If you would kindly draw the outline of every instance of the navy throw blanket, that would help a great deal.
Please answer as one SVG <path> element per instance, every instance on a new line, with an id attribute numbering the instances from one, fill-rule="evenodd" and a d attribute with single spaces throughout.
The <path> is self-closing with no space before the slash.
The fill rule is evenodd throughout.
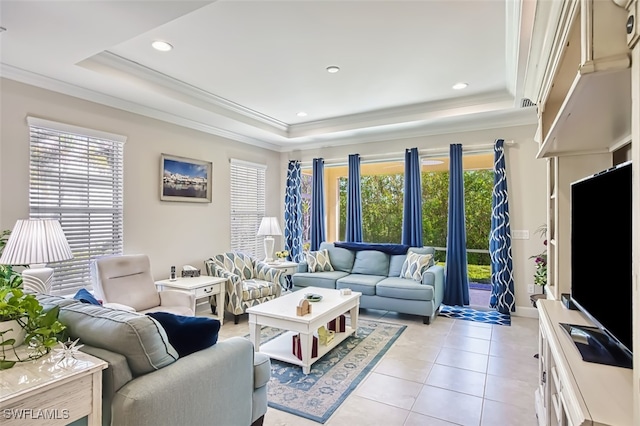
<path id="1" fill-rule="evenodd" d="M 388 254 L 395 255 L 399 255 L 406 254 L 410 246 L 408 245 L 388 243 L 375 243 L 353 242 L 334 242 L 334 246 L 356 251 L 367 250 L 375 250 L 383 252 Z"/>

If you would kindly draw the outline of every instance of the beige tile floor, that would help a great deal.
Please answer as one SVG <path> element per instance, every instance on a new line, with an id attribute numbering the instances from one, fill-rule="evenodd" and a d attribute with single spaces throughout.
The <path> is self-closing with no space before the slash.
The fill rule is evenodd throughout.
<path id="1" fill-rule="evenodd" d="M 362 309 L 361 317 L 404 324 L 408 327 L 393 346 L 325 424 L 329 426 L 369 426 L 373 425 L 396 426 L 443 426 L 447 425 L 502 426 L 537 426 L 534 408 L 534 393 L 537 382 L 537 361 L 533 356 L 537 351 L 538 321 L 530 318 L 513 317 L 510 327 L 437 317 L 430 326 L 422 324 L 421 318 L 389 312 Z M 265 426 L 318 426 L 318 423 L 274 409 L 269 408 L 265 418 Z M 248 317 L 241 316 L 239 325 L 234 325 L 232 317 L 228 315 L 220 333 L 220 339 L 248 334 Z M 206 307 L 202 307 L 198 313 L 206 314 Z"/>

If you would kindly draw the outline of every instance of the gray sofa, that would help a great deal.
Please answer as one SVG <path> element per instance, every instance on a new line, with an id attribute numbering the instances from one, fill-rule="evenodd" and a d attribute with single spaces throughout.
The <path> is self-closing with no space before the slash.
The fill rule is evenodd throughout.
<path id="1" fill-rule="evenodd" d="M 298 290 L 310 286 L 339 289 L 346 288 L 362 293 L 360 307 L 393 311 L 401 313 L 423 316 L 423 323 L 428 324 L 436 315 L 444 297 L 444 267 L 433 264 L 423 273 L 421 282 L 399 277 L 407 254 L 390 254 L 376 250 L 354 250 L 335 246 L 333 243 L 322 242 L 318 250 L 328 250 L 330 262 L 335 271 L 323 272 L 308 272 L 306 261 L 300 264 L 297 272 L 292 277 L 294 289 Z M 419 254 L 435 254 L 434 247 L 423 247 L 408 249 Z"/>
<path id="2" fill-rule="evenodd" d="M 54 304 L 61 306 L 59 317 L 72 339 L 79 338 L 84 345 L 81 350 L 108 362 L 108 368 L 103 371 L 103 425 L 125 426 L 202 425 L 238 426 L 261 425 L 267 409 L 267 383 L 270 377 L 270 361 L 267 356 L 254 352 L 252 343 L 248 339 L 235 337 L 219 341 L 214 345 L 180 358 L 169 342 L 166 333 L 157 321 L 147 315 L 112 309 L 48 295 L 38 295 L 46 309 Z M 86 425 L 86 418 L 73 423 Z"/>

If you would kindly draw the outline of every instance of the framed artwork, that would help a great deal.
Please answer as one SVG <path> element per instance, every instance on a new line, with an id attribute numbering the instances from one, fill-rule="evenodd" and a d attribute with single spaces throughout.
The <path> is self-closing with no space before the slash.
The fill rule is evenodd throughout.
<path id="1" fill-rule="evenodd" d="M 212 163 L 204 161 L 170 155 L 162 153 L 161 156 L 161 165 L 160 200 L 165 201 L 197 202 L 208 203 L 212 202 Z"/>

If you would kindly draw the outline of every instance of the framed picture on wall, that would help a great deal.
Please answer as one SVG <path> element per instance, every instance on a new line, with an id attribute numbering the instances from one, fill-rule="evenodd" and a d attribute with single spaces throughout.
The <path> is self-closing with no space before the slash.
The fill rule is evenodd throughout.
<path id="1" fill-rule="evenodd" d="M 203 161 L 165 154 L 161 154 L 161 163 L 160 200 L 165 201 L 197 202 L 206 203 L 212 202 L 212 163 Z"/>

